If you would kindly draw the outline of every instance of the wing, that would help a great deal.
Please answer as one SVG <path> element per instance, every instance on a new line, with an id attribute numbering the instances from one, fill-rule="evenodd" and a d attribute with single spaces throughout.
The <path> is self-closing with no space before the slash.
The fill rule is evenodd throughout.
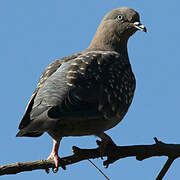
<path id="1" fill-rule="evenodd" d="M 99 89 L 100 85 L 95 74 L 99 75 L 98 65 L 97 60 L 96 62 L 97 57 L 90 55 L 90 56 L 85 54 L 78 57 L 61 65 L 53 75 L 45 82 L 44 86 L 40 88 L 35 99 L 31 113 L 31 119 L 35 119 L 46 111 L 48 111 L 48 116 L 55 118 L 60 118 L 64 120 L 68 119 L 75 120 L 73 119 L 89 118 L 93 118 L 97 116 L 98 110 L 97 105 L 98 107 L 98 95 L 97 90 Z M 92 73 L 91 69 L 92 67 Z M 84 114 L 81 113 L 84 112 Z"/>
<path id="2" fill-rule="evenodd" d="M 19 125 L 19 129 L 22 129 L 28 125 L 30 121 L 30 113 L 32 109 L 33 103 L 34 105 L 34 100 L 37 94 L 37 93 L 39 90 L 44 84 L 47 79 L 55 72 L 56 72 L 56 71 L 61 65 L 62 64 L 66 62 L 75 58 L 81 54 L 82 53 L 79 53 L 75 54 L 71 56 L 67 56 L 63 58 L 57 60 L 53 62 L 49 65 L 47 67 L 44 71 L 42 75 L 41 76 L 36 89 L 32 95 L 28 103 L 23 117 Z M 39 136 L 38 133 L 37 136 Z"/>
<path id="3" fill-rule="evenodd" d="M 92 51 L 79 56 L 61 65 L 61 67 L 46 81 L 44 86 L 40 89 L 35 100 L 31 114 L 31 118 L 34 119 L 48 109 L 48 116 L 52 118 L 56 118 L 61 119 L 65 121 L 66 119 L 73 120 L 77 119 L 79 120 L 95 118 L 100 118 L 105 117 L 109 119 L 119 118 L 118 113 L 122 114 L 123 112 L 127 110 L 131 102 L 135 87 L 135 79 L 132 72 L 129 62 L 121 57 L 121 55 L 115 52 Z"/>

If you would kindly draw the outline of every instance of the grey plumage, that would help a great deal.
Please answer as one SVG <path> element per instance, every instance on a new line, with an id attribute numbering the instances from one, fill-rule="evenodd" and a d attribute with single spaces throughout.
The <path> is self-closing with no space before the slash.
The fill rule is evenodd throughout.
<path id="1" fill-rule="evenodd" d="M 122 119 L 126 113 L 132 101 L 135 88 L 135 79 L 129 60 L 127 50 L 127 42 L 130 36 L 134 34 L 138 30 L 146 31 L 145 27 L 140 24 L 139 16 L 137 12 L 129 8 L 119 8 L 112 11 L 105 16 L 100 25 L 90 46 L 85 50 L 76 54 L 55 61 L 47 67 L 41 77 L 36 90 L 33 94 L 28 105 L 24 116 L 19 126 L 20 131 L 16 136 L 27 136 L 36 137 L 41 135 L 42 133 L 47 132 L 57 141 L 66 136 L 73 136 L 94 135 L 101 136 L 107 130 L 118 124 Z"/>

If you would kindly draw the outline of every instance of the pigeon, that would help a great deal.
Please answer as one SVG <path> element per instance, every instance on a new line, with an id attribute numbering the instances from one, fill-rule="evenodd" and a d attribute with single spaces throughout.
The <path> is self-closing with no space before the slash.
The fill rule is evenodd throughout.
<path id="1" fill-rule="evenodd" d="M 81 136 L 94 135 L 101 138 L 103 146 L 104 147 L 113 140 L 108 135 L 103 132 L 110 129 L 117 125 L 123 118 L 127 112 L 132 101 L 135 89 L 136 83 L 135 77 L 132 70 L 128 55 L 127 44 L 129 37 L 131 36 L 138 30 L 146 32 L 146 27 L 140 23 L 140 18 L 138 13 L 133 9 L 126 7 L 121 7 L 112 10 L 104 17 L 98 28 L 92 41 L 87 49 L 72 55 L 64 57 L 53 62 L 47 67 L 40 78 L 39 82 L 36 89 L 32 95 L 26 108 L 25 113 L 19 125 L 19 131 L 16 136 L 19 137 L 25 136 L 30 137 L 38 137 L 47 132 L 52 138 L 54 143 L 53 144 L 52 152 L 48 158 L 54 161 L 55 165 L 54 171 L 56 172 L 60 163 L 60 159 L 58 155 L 58 151 L 61 139 L 68 136 Z"/>

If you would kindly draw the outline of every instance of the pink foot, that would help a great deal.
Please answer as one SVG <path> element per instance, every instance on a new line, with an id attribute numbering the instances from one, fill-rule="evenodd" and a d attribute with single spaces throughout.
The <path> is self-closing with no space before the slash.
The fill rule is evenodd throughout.
<path id="1" fill-rule="evenodd" d="M 52 169 L 55 174 L 58 170 L 59 164 L 60 159 L 57 152 L 53 152 L 53 150 L 47 159 L 48 160 L 53 160 L 55 164 L 55 168 L 52 168 Z M 49 172 L 49 169 L 48 170 Z"/>
<path id="2" fill-rule="evenodd" d="M 61 138 L 60 140 L 54 140 L 54 142 L 53 146 L 52 151 L 47 160 L 53 160 L 55 164 L 55 167 L 53 168 L 52 169 L 55 174 L 58 170 L 59 165 L 60 166 L 65 170 L 66 168 L 63 162 L 59 157 L 58 155 L 58 151 L 60 143 Z M 49 173 L 49 169 L 44 170 L 48 173 Z"/>

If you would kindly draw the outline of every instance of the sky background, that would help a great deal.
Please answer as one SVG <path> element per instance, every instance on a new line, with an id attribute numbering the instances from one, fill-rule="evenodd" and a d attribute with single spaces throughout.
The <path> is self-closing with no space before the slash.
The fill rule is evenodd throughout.
<path id="1" fill-rule="evenodd" d="M 140 13 L 141 21 L 147 28 L 148 32 L 144 33 L 139 31 L 129 40 L 128 45 L 130 61 L 137 80 L 137 86 L 133 102 L 127 114 L 122 122 L 112 129 L 106 132 L 119 145 L 152 144 L 155 136 L 160 140 L 167 143 L 180 143 L 180 119 L 179 115 L 180 99 L 180 51 L 179 46 L 180 38 L 179 34 L 180 24 L 180 16 L 179 11 L 180 1 L 176 0 L 170 1 L 114 0 L 109 1 L 105 0 L 50 0 L 52 1 L 36 0 L 27 1 L 21 0 L 0 0 L 0 63 L 1 67 L 0 74 L 1 90 L 0 88 L 1 110 L 0 132 L 1 142 L 1 150 L 0 165 L 24 161 L 33 161 L 47 158 L 52 149 L 52 139 L 46 134 L 38 138 L 16 138 L 17 129 L 28 101 L 36 86 L 40 76 L 46 66 L 55 59 L 78 52 L 87 48 L 101 20 L 107 12 L 117 7 L 126 6 L 133 8 Z M 129 180 L 133 179 L 144 180 L 151 180 L 155 178 L 167 159 L 166 157 L 155 157 L 139 162 L 133 157 L 119 160 L 106 169 L 102 165 L 102 160 L 98 159 L 92 160 L 96 165 L 103 170 L 106 175 L 111 179 L 118 179 Z M 94 179 L 103 180 L 104 178 L 87 160 L 67 167 L 66 171 L 60 169 L 57 174 L 50 173 L 48 176 L 43 170 L 22 173 L 15 175 L 7 175 L 3 176 L 4 180 L 14 179 L 15 180 L 49 179 L 54 180 L 61 179 L 65 180 L 78 179 L 84 179 L 89 180 Z M 84 148 L 95 148 L 97 138 L 93 136 L 87 137 L 68 137 L 63 139 L 61 143 L 60 152 L 61 157 L 67 156 L 72 154 L 71 147 L 74 145 Z M 176 180 L 180 179 L 180 161 L 178 158 L 173 164 L 164 179 L 167 180 Z"/>

